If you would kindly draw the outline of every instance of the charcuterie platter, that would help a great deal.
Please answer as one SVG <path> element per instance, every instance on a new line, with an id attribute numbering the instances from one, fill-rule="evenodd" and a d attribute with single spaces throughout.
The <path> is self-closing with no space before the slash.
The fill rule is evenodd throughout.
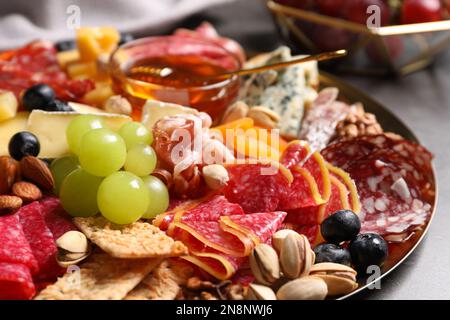
<path id="1" fill-rule="evenodd" d="M 71 300 L 132 300 L 175 299 L 288 300 L 341 299 L 358 292 L 390 272 L 410 254 L 426 232 L 436 205 L 436 186 L 431 153 L 419 143 L 413 133 L 385 108 L 333 76 L 320 72 L 315 61 L 240 77 L 214 78 L 219 74 L 235 74 L 241 69 L 250 69 L 297 59 L 286 46 L 248 59 L 238 42 L 221 36 L 206 22 L 194 30 L 179 29 L 172 35 L 132 40 L 107 27 L 78 29 L 75 41 L 55 44 L 41 40 L 0 54 L 0 242 L 0 299 Z"/>

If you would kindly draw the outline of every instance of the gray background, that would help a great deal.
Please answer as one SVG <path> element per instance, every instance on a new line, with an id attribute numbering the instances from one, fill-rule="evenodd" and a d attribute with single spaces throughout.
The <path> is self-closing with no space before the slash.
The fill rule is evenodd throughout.
<path id="1" fill-rule="evenodd" d="M 344 79 L 370 95 L 388 108 L 399 117 L 413 130 L 424 145 L 434 153 L 439 186 L 439 199 L 437 212 L 427 235 L 419 247 L 397 270 L 383 279 L 380 290 L 367 291 L 356 298 L 376 299 L 450 299 L 450 220 L 448 216 L 450 209 L 450 103 L 450 50 L 446 51 L 431 67 L 400 79 L 365 78 L 348 76 L 340 76 Z M 267 9 L 262 0 L 239 0 L 234 3 L 213 7 L 182 22 L 179 26 L 194 27 L 202 20 L 209 20 L 217 27 L 220 33 L 238 40 L 249 52 L 268 51 L 279 45 L 279 39 Z"/>

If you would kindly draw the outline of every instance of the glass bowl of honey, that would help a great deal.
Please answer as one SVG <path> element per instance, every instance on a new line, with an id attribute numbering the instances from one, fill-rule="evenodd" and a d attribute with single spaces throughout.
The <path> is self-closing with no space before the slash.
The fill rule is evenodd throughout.
<path id="1" fill-rule="evenodd" d="M 194 38 L 175 36 L 157 36 L 144 38 L 129 42 L 118 48 L 111 57 L 110 68 L 114 91 L 123 95 L 129 99 L 133 107 L 133 118 L 140 119 L 143 105 L 147 99 L 157 100 L 192 107 L 208 113 L 216 123 L 227 106 L 234 102 L 238 95 L 240 78 L 236 75 L 226 79 L 213 77 L 221 74 L 235 71 L 241 68 L 240 62 L 236 56 L 217 44 L 204 40 Z"/>

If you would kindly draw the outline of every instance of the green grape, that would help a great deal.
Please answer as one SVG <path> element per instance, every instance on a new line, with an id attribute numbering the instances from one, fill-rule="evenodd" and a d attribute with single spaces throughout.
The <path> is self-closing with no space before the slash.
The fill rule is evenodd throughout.
<path id="1" fill-rule="evenodd" d="M 55 182 L 55 186 L 54 191 L 55 195 L 59 195 L 60 189 L 63 182 L 66 176 L 72 172 L 80 167 L 77 157 L 71 156 L 65 156 L 67 157 L 58 158 L 52 161 L 50 168 L 53 177 Z"/>
<path id="2" fill-rule="evenodd" d="M 157 158 L 156 154 L 152 147 L 144 144 L 137 144 L 127 151 L 127 157 L 124 166 L 125 170 L 133 173 L 139 176 L 144 176 L 148 175 L 153 172 L 156 166 Z"/>
<path id="3" fill-rule="evenodd" d="M 143 182 L 147 187 L 150 193 L 150 198 L 149 205 L 146 212 L 143 216 L 143 218 L 149 219 L 153 218 L 157 215 L 166 211 L 169 205 L 169 193 L 167 188 L 165 184 L 159 179 L 151 175 L 146 177 L 142 178 Z"/>
<path id="4" fill-rule="evenodd" d="M 102 128 L 93 130 L 85 134 L 82 139 L 80 146 L 79 159 L 81 167 L 91 174 L 103 177 L 107 176 L 121 169 L 125 163 L 126 157 L 126 148 L 125 143 L 119 135 L 111 130 Z"/>
<path id="5" fill-rule="evenodd" d="M 128 224 L 137 221 L 147 210 L 149 202 L 149 193 L 147 188 L 142 179 L 129 172 L 121 171 L 112 174 L 104 179 L 99 188 L 97 196 L 97 201 L 100 211 L 105 218 L 114 223 L 119 224 Z"/>
<path id="6" fill-rule="evenodd" d="M 78 168 L 66 176 L 62 184 L 60 192 L 60 198 L 62 206 L 69 214 L 73 216 L 86 217 L 94 215 L 98 213 L 97 196 L 98 189 L 103 179 L 92 175 L 80 168 Z"/>
<path id="7" fill-rule="evenodd" d="M 147 129 L 144 125 L 138 122 L 127 122 L 120 128 L 119 133 L 125 141 L 128 150 L 136 144 L 141 143 L 151 145 L 153 141 L 153 137 L 152 132 Z"/>
<path id="8" fill-rule="evenodd" d="M 94 129 L 104 128 L 105 126 L 101 118 L 97 117 L 99 116 L 85 114 L 87 115 L 80 115 L 73 119 L 69 124 L 66 130 L 66 139 L 70 149 L 73 153 L 78 154 L 82 137 L 88 132 Z"/>

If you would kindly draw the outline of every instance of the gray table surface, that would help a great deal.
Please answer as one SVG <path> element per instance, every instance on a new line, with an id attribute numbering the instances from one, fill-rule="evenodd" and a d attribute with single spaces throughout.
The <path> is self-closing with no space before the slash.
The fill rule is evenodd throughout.
<path id="1" fill-rule="evenodd" d="M 450 274 L 448 270 L 450 263 L 450 137 L 450 49 L 436 61 L 432 67 L 415 73 L 400 79 L 384 79 L 341 76 L 345 80 L 375 98 L 399 117 L 410 127 L 424 145 L 434 153 L 439 187 L 439 199 L 437 212 L 427 235 L 424 240 L 411 256 L 396 270 L 383 279 L 380 290 L 367 291 L 356 297 L 366 299 L 450 299 Z M 216 26 L 220 33 L 238 40 L 248 50 L 254 52 L 267 51 L 275 48 L 280 42 L 270 16 L 262 0 L 238 0 L 234 3 L 215 7 L 183 21 L 180 26 L 193 27 L 203 20 L 208 20 Z"/>

